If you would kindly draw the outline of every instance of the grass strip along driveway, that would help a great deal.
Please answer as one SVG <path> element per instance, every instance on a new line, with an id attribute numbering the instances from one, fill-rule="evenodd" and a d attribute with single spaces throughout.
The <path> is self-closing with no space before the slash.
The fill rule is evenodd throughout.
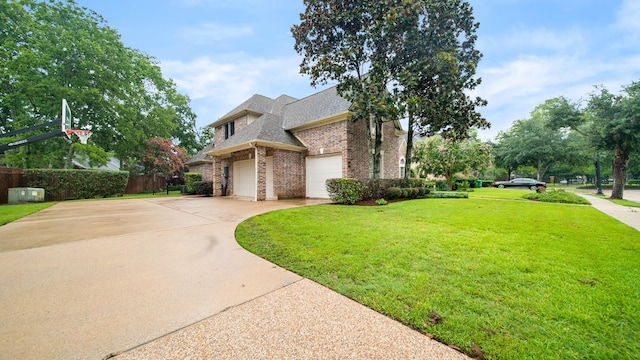
<path id="1" fill-rule="evenodd" d="M 236 237 L 245 248 L 279 265 L 320 283 L 386 315 L 471 355 L 489 359 L 575 359 L 579 358 L 618 359 L 635 358 L 640 352 L 640 233 L 589 206 L 548 203 L 487 198 L 415 200 L 371 207 L 324 205 L 298 208 L 267 213 L 247 220 L 238 227 Z"/>

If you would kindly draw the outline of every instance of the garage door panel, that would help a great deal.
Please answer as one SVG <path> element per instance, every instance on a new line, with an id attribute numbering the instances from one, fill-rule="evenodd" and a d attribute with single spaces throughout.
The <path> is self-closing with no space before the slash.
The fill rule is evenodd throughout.
<path id="1" fill-rule="evenodd" d="M 342 178 L 342 155 L 332 155 L 330 156 L 307 157 L 306 162 L 306 173 L 307 197 L 312 198 L 329 198 L 328 192 L 326 190 L 326 180 L 332 178 Z"/>
<path id="2" fill-rule="evenodd" d="M 239 196 L 244 196 L 255 197 L 255 160 L 244 160 L 242 161 L 237 161 L 233 163 L 233 175 L 234 195 Z"/>

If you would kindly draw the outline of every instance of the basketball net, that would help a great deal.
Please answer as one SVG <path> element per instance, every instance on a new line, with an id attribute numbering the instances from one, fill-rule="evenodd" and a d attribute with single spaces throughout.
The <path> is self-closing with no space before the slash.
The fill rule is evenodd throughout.
<path id="1" fill-rule="evenodd" d="M 85 144 L 86 146 L 88 138 L 92 135 L 92 132 L 88 130 L 76 129 L 66 129 L 65 132 L 68 138 L 70 138 L 72 134 L 75 134 L 80 140 L 81 144 Z"/>

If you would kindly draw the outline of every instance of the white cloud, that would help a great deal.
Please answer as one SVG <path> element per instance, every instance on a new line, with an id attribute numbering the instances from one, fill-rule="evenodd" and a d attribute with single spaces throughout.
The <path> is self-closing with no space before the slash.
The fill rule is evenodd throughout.
<path id="1" fill-rule="evenodd" d="M 198 122 L 200 126 L 211 123 L 256 93 L 271 97 L 276 97 L 284 93 L 296 97 L 306 96 L 311 90 L 306 79 L 299 75 L 298 70 L 299 59 L 297 57 L 269 59 L 259 58 L 248 58 L 246 54 L 236 54 L 233 61 L 218 61 L 206 56 L 197 58 L 189 62 L 170 60 L 161 62 L 163 73 L 175 81 L 180 91 L 187 94 L 192 100 L 192 105 L 199 117 Z M 304 94 L 299 93 L 303 88 Z"/>
<path id="2" fill-rule="evenodd" d="M 481 38 L 479 41 L 479 48 L 486 52 L 515 52 L 524 50 L 528 52 L 551 51 L 558 51 L 565 52 L 571 49 L 573 51 L 580 51 L 584 49 L 586 41 L 584 38 L 583 32 L 579 29 L 572 29 L 560 31 L 554 31 L 544 28 L 539 28 L 535 29 L 522 29 L 499 37 L 487 38 Z"/>
<path id="3" fill-rule="evenodd" d="M 617 27 L 625 31 L 629 32 L 635 37 L 640 36 L 640 0 L 624 0 L 620 8 L 617 13 Z"/>
<path id="4" fill-rule="evenodd" d="M 197 44 L 205 44 L 222 41 L 224 40 L 249 36 L 254 34 L 253 28 L 249 26 L 243 26 L 239 27 L 216 24 L 205 24 L 198 27 L 189 27 L 181 29 L 178 33 L 178 37 L 186 39 Z"/>

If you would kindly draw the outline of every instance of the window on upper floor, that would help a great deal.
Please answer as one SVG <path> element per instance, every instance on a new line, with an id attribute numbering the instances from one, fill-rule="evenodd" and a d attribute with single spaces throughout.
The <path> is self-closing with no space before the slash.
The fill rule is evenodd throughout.
<path id="1" fill-rule="evenodd" d="M 235 131 L 235 122 L 233 121 L 230 122 L 225 124 L 224 127 L 225 135 L 225 139 L 228 139 L 229 137 L 234 135 Z"/>

